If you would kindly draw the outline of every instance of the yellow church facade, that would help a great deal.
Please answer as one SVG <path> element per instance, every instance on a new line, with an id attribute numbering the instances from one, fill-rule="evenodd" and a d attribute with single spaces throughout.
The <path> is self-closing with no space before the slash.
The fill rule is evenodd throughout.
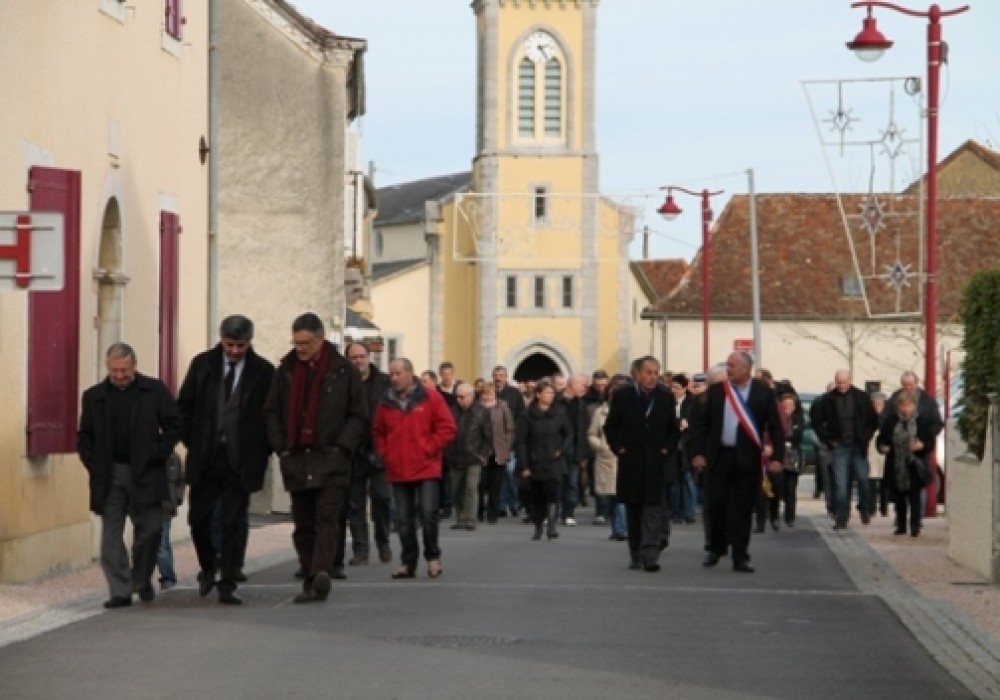
<path id="1" fill-rule="evenodd" d="M 404 342 L 400 352 L 416 361 L 426 356 L 429 367 L 448 359 L 463 378 L 488 376 L 494 364 L 504 364 L 517 379 L 537 378 L 558 371 L 624 370 L 629 362 L 631 325 L 628 250 L 634 226 L 632 212 L 599 195 L 599 166 L 594 134 L 594 90 L 595 36 L 598 2 L 590 0 L 541 2 L 482 0 L 472 3 L 477 20 L 478 69 L 477 92 L 477 144 L 470 173 L 440 179 L 441 189 L 429 181 L 380 190 L 375 235 L 381 239 L 422 234 L 428 246 L 430 324 L 427 353 Z M 386 332 L 408 309 L 377 307 L 374 321 Z M 421 208 L 420 193 L 431 193 Z M 414 304 L 424 294 L 414 289 Z"/>

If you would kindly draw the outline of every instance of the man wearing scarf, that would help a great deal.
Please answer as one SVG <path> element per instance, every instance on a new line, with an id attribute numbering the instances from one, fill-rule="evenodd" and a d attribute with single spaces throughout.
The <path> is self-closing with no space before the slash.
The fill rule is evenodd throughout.
<path id="1" fill-rule="evenodd" d="M 300 315 L 292 324 L 293 348 L 280 362 L 263 409 L 269 441 L 279 455 L 285 488 L 290 492 L 294 525 L 293 542 L 304 574 L 303 591 L 294 598 L 295 603 L 326 601 L 331 587 L 331 572 L 341 524 L 339 517 L 349 491 L 351 456 L 361 443 L 370 426 L 366 395 L 360 373 L 325 338 L 325 328 L 319 317 L 311 312 Z"/>

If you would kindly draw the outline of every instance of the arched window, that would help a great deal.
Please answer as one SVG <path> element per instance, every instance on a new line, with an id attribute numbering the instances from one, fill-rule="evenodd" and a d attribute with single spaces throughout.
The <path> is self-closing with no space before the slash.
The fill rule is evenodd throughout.
<path id="1" fill-rule="evenodd" d="M 544 132 L 546 137 L 560 136 L 562 132 L 562 67 L 559 61 L 554 58 L 545 62 L 544 105 Z"/>
<path id="2" fill-rule="evenodd" d="M 531 138 L 535 136 L 535 93 L 536 89 L 535 70 L 535 63 L 526 57 L 521 60 L 519 65 L 518 88 L 519 99 L 518 104 L 518 111 L 519 136 Z"/>

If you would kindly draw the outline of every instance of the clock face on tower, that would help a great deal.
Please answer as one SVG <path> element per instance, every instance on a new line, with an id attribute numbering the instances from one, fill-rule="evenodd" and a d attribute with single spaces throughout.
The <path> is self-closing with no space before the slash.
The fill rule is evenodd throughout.
<path id="1" fill-rule="evenodd" d="M 532 33 L 525 41 L 524 46 L 525 55 L 531 60 L 536 63 L 543 63 L 554 57 L 557 52 L 557 46 L 553 37 L 547 33 L 540 31 Z"/>

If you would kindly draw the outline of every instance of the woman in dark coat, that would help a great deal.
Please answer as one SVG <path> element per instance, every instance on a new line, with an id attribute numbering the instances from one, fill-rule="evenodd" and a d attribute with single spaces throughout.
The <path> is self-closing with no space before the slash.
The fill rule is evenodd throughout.
<path id="1" fill-rule="evenodd" d="M 574 434 L 562 406 L 554 403 L 555 390 L 547 380 L 537 382 L 535 398 L 518 419 L 516 456 L 522 476 L 530 481 L 531 512 L 535 526 L 533 540 L 541 540 L 544 519 L 548 518 L 547 538 L 552 539 L 558 537 L 556 512 L 561 480 L 566 471 L 566 452 L 570 448 Z"/>
<path id="2" fill-rule="evenodd" d="M 935 447 L 935 416 L 927 416 L 917 412 L 917 399 L 914 394 L 904 391 L 895 398 L 895 413 L 891 413 L 885 421 L 877 439 L 879 451 L 887 455 L 885 466 L 884 479 L 895 504 L 896 518 L 895 534 L 900 535 L 907 533 L 907 509 L 909 508 L 909 524 L 911 536 L 918 537 L 921 527 L 921 494 L 924 487 L 914 463 L 916 457 L 926 463 Z"/>

